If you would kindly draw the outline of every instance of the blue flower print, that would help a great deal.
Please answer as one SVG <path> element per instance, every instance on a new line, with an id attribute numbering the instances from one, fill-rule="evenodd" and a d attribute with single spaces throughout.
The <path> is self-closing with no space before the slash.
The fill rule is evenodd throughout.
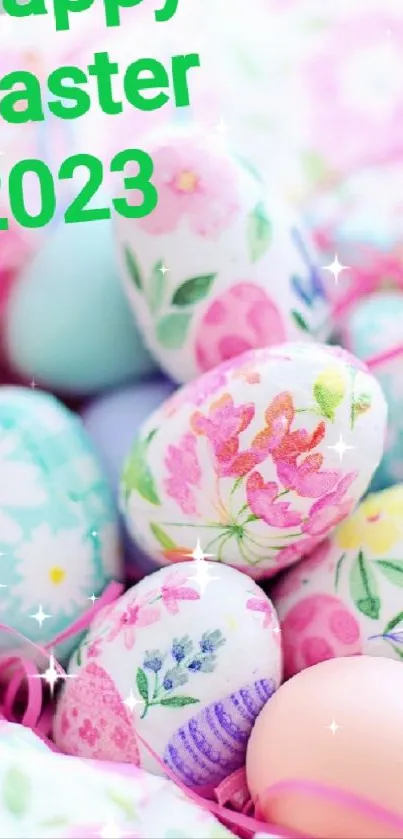
<path id="1" fill-rule="evenodd" d="M 159 706 L 176 708 L 198 703 L 199 699 L 192 696 L 176 694 L 176 689 L 184 686 L 193 677 L 197 674 L 214 672 L 217 659 L 217 652 L 227 641 L 219 629 L 203 634 L 197 645 L 192 640 L 188 635 L 173 639 L 169 654 L 164 654 L 159 650 L 146 650 L 142 666 L 137 669 L 136 678 L 137 689 L 144 704 L 141 719 L 145 717 L 151 707 Z M 164 662 L 167 658 L 171 658 L 171 665 L 164 671 Z"/>

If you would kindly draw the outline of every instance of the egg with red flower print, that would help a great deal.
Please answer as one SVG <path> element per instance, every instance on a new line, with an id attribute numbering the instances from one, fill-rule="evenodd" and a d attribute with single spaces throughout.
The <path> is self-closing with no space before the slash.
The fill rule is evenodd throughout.
<path id="1" fill-rule="evenodd" d="M 314 548 L 354 507 L 366 490 L 382 454 L 387 408 L 379 385 L 363 364 L 340 348 L 298 343 L 250 351 L 219 367 L 181 388 L 151 415 L 138 433 L 124 470 L 121 487 L 121 502 L 130 532 L 139 545 L 160 565 L 182 559 L 191 553 L 198 538 L 204 551 L 218 562 L 229 564 L 257 579 L 272 576 Z"/>
<path id="2" fill-rule="evenodd" d="M 183 783 L 206 793 L 244 765 L 247 742 L 256 717 L 279 686 L 282 674 L 281 642 L 276 614 L 269 599 L 255 583 L 236 570 L 205 561 L 202 567 L 195 561 L 190 560 L 178 566 L 162 569 L 145 578 L 97 616 L 85 640 L 70 662 L 68 674 L 73 677 L 66 680 L 57 708 L 54 721 L 54 740 L 63 752 L 85 758 L 132 763 L 156 774 L 173 773 Z"/>
<path id="3" fill-rule="evenodd" d="M 188 381 L 244 351 L 289 340 L 325 339 L 329 320 L 329 305 L 312 243 L 291 211 L 266 189 L 259 174 L 224 150 L 222 144 L 190 131 L 176 130 L 149 138 L 147 149 L 152 156 L 154 168 L 153 180 L 158 196 L 158 206 L 141 219 L 117 217 L 115 223 L 122 278 L 133 312 L 147 344 L 158 363 L 177 382 Z"/>

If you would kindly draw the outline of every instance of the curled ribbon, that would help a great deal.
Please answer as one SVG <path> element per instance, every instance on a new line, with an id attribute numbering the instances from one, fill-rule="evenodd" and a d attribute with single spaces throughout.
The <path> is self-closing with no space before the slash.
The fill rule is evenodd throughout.
<path id="1" fill-rule="evenodd" d="M 197 790 L 186 787 L 145 740 L 136 732 L 139 741 L 161 769 L 162 774 L 170 780 L 191 800 L 200 807 L 208 811 L 243 839 L 250 839 L 257 833 L 272 834 L 279 839 L 308 839 L 304 835 L 291 832 L 278 825 L 268 823 L 262 816 L 261 802 L 288 792 L 299 793 L 304 796 L 320 797 L 338 806 L 353 808 L 359 814 L 388 826 L 403 835 L 403 818 L 376 803 L 350 792 L 306 780 L 293 779 L 283 780 L 269 786 L 258 800 L 252 801 L 247 787 L 245 770 L 240 768 L 214 789 Z M 8 677 L 2 702 L 0 706 L 0 717 L 3 721 L 18 722 L 14 714 L 14 705 L 21 688 L 25 686 L 26 694 L 25 708 L 20 723 L 31 729 L 55 753 L 62 754 L 50 739 L 52 713 L 50 707 L 44 707 L 43 682 L 39 669 L 43 670 L 43 661 L 49 662 L 49 651 L 69 638 L 87 629 L 100 610 L 116 601 L 124 588 L 121 584 L 111 583 L 97 602 L 81 617 L 44 647 L 39 646 L 8 626 L 0 624 L 0 630 L 22 644 L 23 651 L 20 656 L 15 650 L 0 656 L 0 681 Z M 87 760 L 97 768 L 115 772 L 134 781 L 138 770 L 130 765 Z M 54 658 L 54 668 L 62 678 L 67 675 L 59 662 Z M 31 649 L 34 660 L 27 657 L 27 649 Z M 77 760 L 73 756 L 62 755 L 66 760 Z M 87 826 L 79 836 L 89 835 Z M 37 663 L 39 658 L 42 662 L 42 668 Z"/>

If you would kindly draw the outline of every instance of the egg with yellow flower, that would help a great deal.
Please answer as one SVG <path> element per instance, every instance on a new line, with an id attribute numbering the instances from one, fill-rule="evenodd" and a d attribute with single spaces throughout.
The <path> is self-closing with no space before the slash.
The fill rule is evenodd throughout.
<path id="1" fill-rule="evenodd" d="M 308 557 L 285 574 L 274 587 L 272 596 L 281 624 L 286 677 L 289 677 L 306 668 L 329 658 L 361 654 L 403 659 L 403 483 L 381 492 L 370 494 L 349 518 L 339 525 L 333 536 L 324 542 Z"/>

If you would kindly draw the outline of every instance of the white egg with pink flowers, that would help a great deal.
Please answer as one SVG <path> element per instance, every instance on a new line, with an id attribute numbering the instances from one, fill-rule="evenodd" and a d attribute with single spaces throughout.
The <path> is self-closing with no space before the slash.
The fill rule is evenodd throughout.
<path id="1" fill-rule="evenodd" d="M 308 343 L 293 343 L 251 351 L 221 365 L 180 389 L 156 410 L 139 429 L 124 468 L 121 484 L 121 505 L 131 536 L 158 566 L 185 560 L 199 542 L 205 554 L 210 554 L 215 562 L 230 565 L 257 579 L 271 577 L 309 553 L 344 518 L 349 515 L 367 489 L 382 455 L 386 421 L 386 404 L 379 384 L 362 363 L 340 348 Z"/>
<path id="2" fill-rule="evenodd" d="M 249 164 L 234 157 L 218 142 L 201 137 L 194 131 L 171 131 L 153 136 L 144 146 L 152 157 L 154 169 L 152 183 L 158 192 L 158 204 L 151 213 L 139 219 L 116 217 L 115 228 L 122 278 L 133 312 L 147 345 L 160 366 L 177 382 L 186 382 L 247 350 L 291 340 L 313 340 L 327 336 L 329 308 L 313 245 L 292 212 L 264 184 L 261 177 Z"/>

